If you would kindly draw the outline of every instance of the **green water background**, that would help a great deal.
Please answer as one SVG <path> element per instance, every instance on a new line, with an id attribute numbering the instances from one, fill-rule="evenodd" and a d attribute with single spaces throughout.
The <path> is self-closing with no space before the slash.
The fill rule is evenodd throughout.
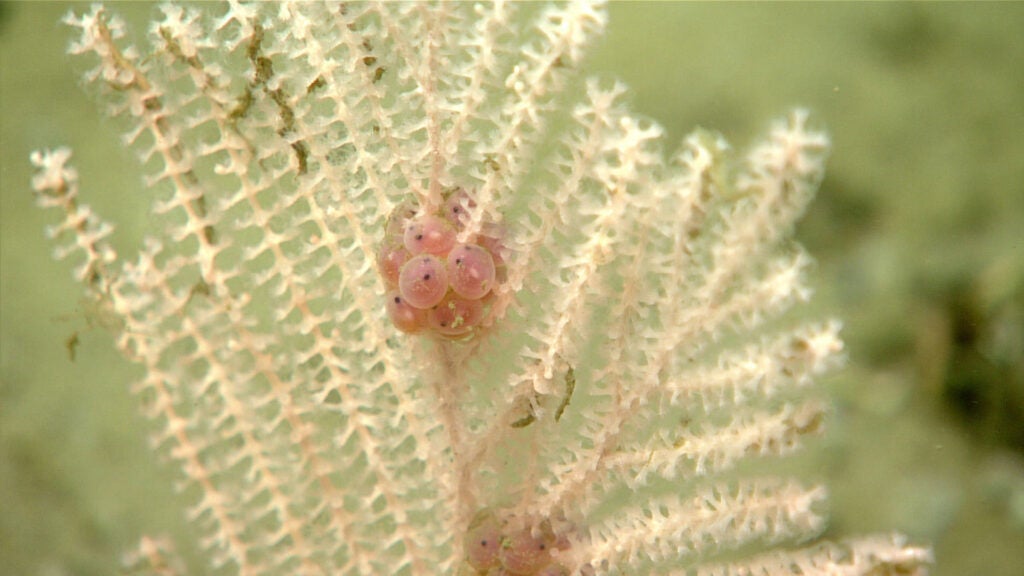
<path id="1" fill-rule="evenodd" d="M 828 434 L 811 449 L 814 471 L 832 492 L 830 538 L 897 529 L 935 547 L 937 576 L 1022 574 L 1024 568 L 1024 257 L 1024 3 L 941 4 L 633 4 L 612 4 L 609 31 L 586 66 L 590 72 L 625 81 L 632 88 L 632 108 L 664 125 L 673 143 L 697 126 L 719 130 L 740 149 L 794 105 L 807 106 L 835 144 L 823 188 L 797 234 L 817 260 L 815 312 L 843 318 L 850 362 L 826 383 L 835 407 Z M 64 54 L 71 33 L 58 21 L 69 5 L 53 3 L 2 3 L 0 7 L 0 510 L 0 575 L 95 575 L 113 573 L 119 552 L 131 547 L 140 533 L 187 534 L 167 473 L 151 458 L 127 386 L 138 374 L 114 350 L 65 265 L 54 261 L 43 231 L 50 218 L 33 205 L 28 154 L 33 149 L 64 144 L 73 148 L 86 202 L 118 227 L 114 246 L 128 253 L 150 222 L 137 170 L 95 97 L 79 87 L 83 64 Z M 118 4 L 140 39 L 154 5 Z"/>

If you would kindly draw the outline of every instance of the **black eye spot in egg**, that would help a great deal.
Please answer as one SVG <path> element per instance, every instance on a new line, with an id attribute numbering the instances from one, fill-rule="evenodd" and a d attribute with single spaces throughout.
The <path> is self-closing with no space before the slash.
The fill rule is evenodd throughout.
<path id="1" fill-rule="evenodd" d="M 394 301 L 396 304 L 400 304 L 401 302 L 401 298 L 400 296 L 396 296 L 394 297 Z"/>
<path id="2" fill-rule="evenodd" d="M 423 276 L 423 280 L 426 281 L 430 280 L 431 276 L 430 274 L 426 274 Z"/>

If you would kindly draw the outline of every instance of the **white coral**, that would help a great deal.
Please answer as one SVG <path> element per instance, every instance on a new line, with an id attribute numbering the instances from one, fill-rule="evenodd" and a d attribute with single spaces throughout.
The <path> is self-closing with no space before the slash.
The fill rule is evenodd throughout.
<path id="1" fill-rule="evenodd" d="M 500 519 L 506 532 L 551 539 L 540 559 L 579 573 L 614 574 L 706 568 L 708 574 L 923 571 L 928 552 L 892 539 L 769 553 L 739 564 L 709 567 L 716 554 L 734 548 L 811 539 L 823 529 L 823 488 L 785 480 L 723 476 L 746 459 L 790 453 L 821 428 L 825 407 L 802 396 L 815 377 L 835 364 L 843 348 L 835 320 L 762 336 L 763 323 L 811 296 L 804 277 L 810 258 L 787 239 L 822 176 L 828 137 L 809 128 L 804 110 L 776 124 L 734 176 L 724 169 L 730 153 L 723 138 L 699 131 L 666 163 L 660 127 L 631 115 L 623 103 L 624 85 L 574 84 L 576 67 L 607 19 L 600 4 L 574 2 L 538 9 L 511 4 L 244 4 L 232 1 L 220 16 L 167 4 L 150 29 L 151 54 L 140 56 L 124 39 L 123 24 L 99 7 L 65 20 L 80 32 L 70 51 L 99 60 L 87 77 L 104 91 L 146 173 L 158 226 L 132 262 L 118 260 L 106 241 L 111 229 L 77 203 L 77 177 L 66 149 L 33 155 L 40 203 L 63 212 L 55 233 L 63 254 L 84 255 L 78 277 L 121 323 L 119 345 L 146 370 L 136 390 L 153 425 L 153 447 L 177 464 L 199 538 L 217 571 L 244 574 L 439 574 L 470 570 L 461 538 L 481 515 Z M 490 305 L 495 322 L 456 342 L 398 334 L 384 316 L 384 283 L 373 268 L 386 217 L 399 205 L 434 211 L 455 188 L 470 195 L 461 241 L 497 229 L 506 270 Z M 134 560 L 170 570 L 171 545 L 146 539 Z M 640 503 L 606 511 L 622 490 L 635 490 Z M 666 498 L 651 488 L 666 479 L 681 492 Z"/>

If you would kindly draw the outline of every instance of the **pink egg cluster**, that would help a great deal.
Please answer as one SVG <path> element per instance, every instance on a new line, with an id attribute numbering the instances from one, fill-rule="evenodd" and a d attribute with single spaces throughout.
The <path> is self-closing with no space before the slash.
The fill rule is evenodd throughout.
<path id="1" fill-rule="evenodd" d="M 460 244 L 457 238 L 465 223 L 468 209 L 475 206 L 472 196 L 460 188 L 448 194 L 442 207 L 436 211 L 420 210 L 411 204 L 399 205 L 388 219 L 384 239 L 377 255 L 378 270 L 388 289 L 386 308 L 389 318 L 398 329 L 407 333 L 425 332 L 452 339 L 470 336 L 491 314 L 495 288 L 504 276 L 500 234 L 496 233 L 493 226 L 485 227 L 486 232 L 477 235 Z"/>
<path id="2" fill-rule="evenodd" d="M 556 559 L 558 552 L 570 549 L 569 539 L 555 535 L 546 521 L 534 527 L 501 520 L 489 510 L 479 512 L 470 525 L 464 538 L 465 562 L 476 574 L 522 576 L 568 576 L 570 570 Z"/>

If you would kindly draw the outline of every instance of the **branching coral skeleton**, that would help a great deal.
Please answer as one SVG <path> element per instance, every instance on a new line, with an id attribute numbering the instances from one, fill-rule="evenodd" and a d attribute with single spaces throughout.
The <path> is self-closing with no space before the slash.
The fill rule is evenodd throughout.
<path id="1" fill-rule="evenodd" d="M 118 345 L 146 374 L 134 389 L 152 423 L 154 451 L 174 464 L 212 574 L 924 574 L 930 553 L 895 536 L 798 547 L 823 530 L 824 487 L 735 473 L 739 462 L 791 453 L 822 428 L 826 409 L 806 392 L 843 352 L 836 320 L 779 329 L 774 319 L 811 296 L 804 277 L 810 258 L 788 237 L 822 177 L 828 141 L 799 110 L 774 125 L 768 138 L 739 162 L 720 136 L 695 131 L 666 162 L 660 127 L 627 111 L 622 84 L 578 80 L 578 65 L 607 20 L 602 5 L 582 2 L 553 5 L 230 3 L 223 9 L 164 6 L 150 28 L 145 52 L 127 43 L 124 23 L 102 6 L 66 18 L 79 35 L 70 50 L 96 64 L 86 77 L 110 104 L 110 114 L 126 127 L 125 144 L 138 153 L 158 226 L 133 256 L 117 255 L 108 241 L 112 229 L 81 202 L 70 150 L 33 153 L 39 203 L 60 215 L 50 233 L 90 295 L 120 321 Z M 130 563 L 153 574 L 185 573 L 170 541 L 146 537 Z M 735 552 L 774 548 L 743 560 Z"/>

